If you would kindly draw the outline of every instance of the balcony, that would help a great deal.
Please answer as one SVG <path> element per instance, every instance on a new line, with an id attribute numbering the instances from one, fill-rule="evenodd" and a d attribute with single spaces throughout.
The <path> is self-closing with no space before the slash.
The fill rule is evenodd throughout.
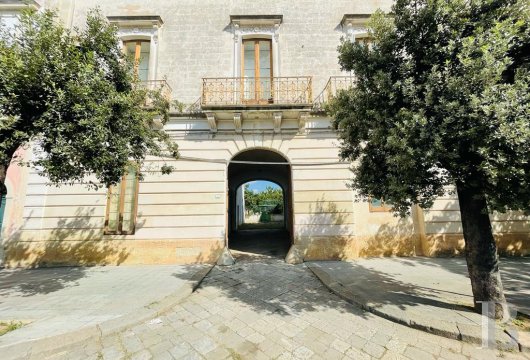
<path id="1" fill-rule="evenodd" d="M 151 91 L 160 91 L 161 94 L 163 98 L 171 102 L 171 98 L 172 90 L 166 80 L 149 80 L 147 81 L 142 81 L 139 83 L 139 87 L 146 90 Z"/>
<path id="2" fill-rule="evenodd" d="M 203 78 L 201 102 L 201 107 L 206 110 L 219 109 L 239 109 L 243 110 L 252 109 L 266 109 L 291 108 L 296 109 L 311 108 L 312 104 L 312 77 L 270 77 L 254 78 L 250 77 L 240 78 L 231 77 L 221 78 Z"/>
<path id="3" fill-rule="evenodd" d="M 336 96 L 339 91 L 343 90 L 347 90 L 351 88 L 355 85 L 355 78 L 352 76 L 332 76 L 328 81 L 324 89 L 314 101 L 313 107 L 313 111 L 324 112 L 326 104 L 328 104 L 331 99 Z"/>

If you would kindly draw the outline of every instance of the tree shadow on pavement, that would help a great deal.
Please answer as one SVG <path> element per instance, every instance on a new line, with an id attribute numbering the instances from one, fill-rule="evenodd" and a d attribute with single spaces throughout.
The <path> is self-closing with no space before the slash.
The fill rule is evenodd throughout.
<path id="1" fill-rule="evenodd" d="M 428 282 L 419 282 L 397 273 L 380 269 L 390 269 L 396 265 L 401 265 L 402 260 L 408 259 L 385 258 L 387 259 L 371 259 L 377 261 L 383 261 L 383 265 L 376 268 L 370 266 L 370 259 L 364 259 L 358 262 L 354 261 L 344 262 L 320 262 L 310 265 L 318 270 L 322 270 L 327 274 L 332 274 L 331 281 L 339 284 L 350 291 L 359 302 L 369 304 L 374 308 L 382 307 L 386 305 L 391 305 L 403 310 L 418 306 L 429 306 L 444 309 L 473 312 L 471 294 L 451 288 L 450 284 L 439 286 L 444 280 L 429 277 Z M 412 271 L 422 271 L 419 268 Z"/>
<path id="2" fill-rule="evenodd" d="M 6 269 L 0 270 L 0 296 L 21 296 L 25 297 L 32 296 L 39 294 L 49 294 L 63 289 L 67 287 L 78 286 L 77 281 L 85 276 L 86 269 L 82 267 L 61 267 L 59 268 L 18 269 Z"/>
<path id="3" fill-rule="evenodd" d="M 333 309 L 340 312 L 353 312 L 352 306 L 330 292 L 311 272 L 304 264 L 296 265 L 290 265 L 279 259 L 260 257 L 252 259 L 248 258 L 244 261 L 240 261 L 231 266 L 220 267 L 216 266 L 203 281 L 199 290 L 203 290 L 207 296 L 222 296 L 238 303 L 238 308 L 231 311 L 239 311 L 252 310 L 258 312 L 272 313 L 285 316 L 294 315 L 305 312 L 315 312 L 327 309 Z"/>
<path id="4" fill-rule="evenodd" d="M 500 258 L 499 265 L 505 295 L 508 302 L 527 314 L 530 314 L 530 257 L 503 257 Z M 438 268 L 442 271 L 446 271 L 461 276 L 461 283 L 458 285 L 463 285 L 469 288 L 469 294 L 471 294 L 471 286 L 465 257 L 439 258 L 413 257 L 415 258 L 399 258 L 400 263 L 406 266 L 417 267 L 422 267 L 434 269 Z"/>

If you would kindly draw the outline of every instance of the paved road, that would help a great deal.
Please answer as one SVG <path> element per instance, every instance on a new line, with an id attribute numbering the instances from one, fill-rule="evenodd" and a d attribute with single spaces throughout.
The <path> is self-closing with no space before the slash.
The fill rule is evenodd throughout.
<path id="1" fill-rule="evenodd" d="M 200 288 L 183 302 L 164 315 L 115 335 L 62 354 L 56 354 L 52 359 L 119 359 L 123 358 L 132 359 L 270 359 L 408 359 L 493 359 L 498 356 L 504 359 L 530 359 L 530 354 L 506 353 L 480 349 L 476 346 L 432 335 L 388 321 L 349 305 L 328 291 L 303 264 L 295 266 L 289 265 L 280 260 L 264 259 L 242 261 L 231 267 L 216 267 L 205 279 Z"/>

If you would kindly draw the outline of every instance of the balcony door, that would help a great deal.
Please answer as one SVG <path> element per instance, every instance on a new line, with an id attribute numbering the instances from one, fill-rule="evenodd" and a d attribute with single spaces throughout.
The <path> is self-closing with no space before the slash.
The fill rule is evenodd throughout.
<path id="1" fill-rule="evenodd" d="M 139 81 L 144 82 L 148 81 L 149 73 L 150 44 L 150 41 L 144 40 L 135 40 L 133 41 L 128 41 L 124 42 L 125 49 L 127 54 L 128 55 L 134 58 L 135 66 L 135 73 L 138 77 Z"/>
<path id="2" fill-rule="evenodd" d="M 263 39 L 244 39 L 242 49 L 242 83 L 241 85 L 243 102 L 247 103 L 264 104 L 273 102 L 272 79 L 273 75 L 272 70 L 272 53 L 271 40 Z"/>

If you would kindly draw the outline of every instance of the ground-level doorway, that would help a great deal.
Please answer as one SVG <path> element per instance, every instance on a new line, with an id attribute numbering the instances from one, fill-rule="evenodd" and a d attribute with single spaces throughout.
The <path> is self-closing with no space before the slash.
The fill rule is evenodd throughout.
<path id="1" fill-rule="evenodd" d="M 285 257 L 292 242 L 292 199 L 291 168 L 287 159 L 275 151 L 264 149 L 252 149 L 237 154 L 231 161 L 228 167 L 228 246 L 236 258 L 250 254 L 257 255 L 280 257 Z"/>

